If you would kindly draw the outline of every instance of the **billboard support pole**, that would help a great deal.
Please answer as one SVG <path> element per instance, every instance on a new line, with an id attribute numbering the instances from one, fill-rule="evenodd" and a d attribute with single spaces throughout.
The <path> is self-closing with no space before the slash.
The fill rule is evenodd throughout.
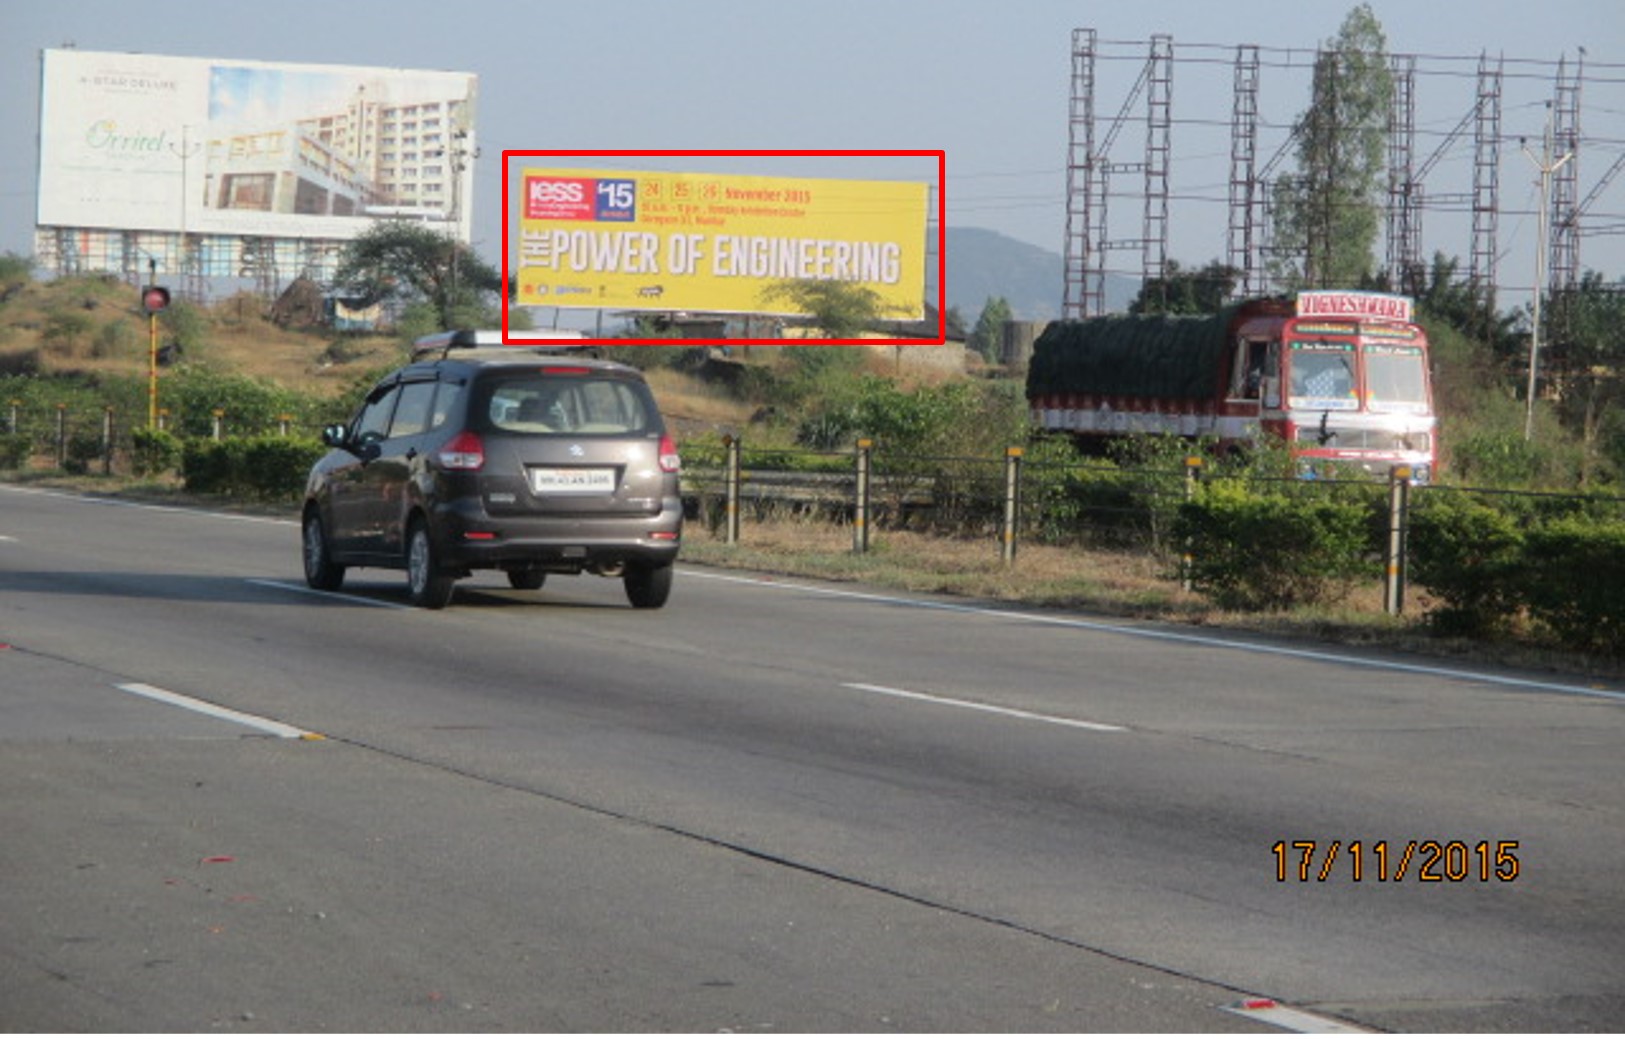
<path id="1" fill-rule="evenodd" d="M 149 309 L 148 315 L 149 331 L 148 425 L 149 430 L 157 430 L 158 374 L 158 311 Z M 149 258 L 149 286 L 156 284 L 156 260 Z"/>

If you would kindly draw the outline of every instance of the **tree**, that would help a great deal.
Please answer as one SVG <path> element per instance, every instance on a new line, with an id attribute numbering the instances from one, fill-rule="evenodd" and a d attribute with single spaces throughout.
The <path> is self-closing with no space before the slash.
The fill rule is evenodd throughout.
<path id="1" fill-rule="evenodd" d="M 969 339 L 968 345 L 990 363 L 999 363 L 1002 348 L 1004 324 L 1013 319 L 1013 312 L 1007 300 L 1002 297 L 988 297 Z"/>
<path id="2" fill-rule="evenodd" d="M 828 339 L 852 339 L 878 324 L 893 310 L 878 293 L 864 285 L 841 281 L 804 279 L 776 282 L 761 293 L 764 302 L 770 305 L 776 302 L 787 303 L 793 312 L 807 315 Z"/>
<path id="3" fill-rule="evenodd" d="M 1561 319 L 1553 325 L 1562 331 L 1553 343 L 1549 364 L 1558 392 L 1560 413 L 1569 427 L 1578 430 L 1584 449 L 1582 483 L 1597 475 L 1600 445 L 1608 430 L 1625 431 L 1625 397 L 1625 284 L 1606 284 L 1600 274 L 1587 271 L 1577 288 L 1565 294 L 1556 310 Z"/>
<path id="4" fill-rule="evenodd" d="M 349 243 L 344 250 L 335 279 L 336 286 L 347 293 L 381 301 L 420 302 L 430 304 L 444 329 L 487 323 L 490 296 L 503 292 L 501 273 L 478 257 L 466 244 L 422 224 L 404 221 L 381 221 Z"/>
<path id="5" fill-rule="evenodd" d="M 1459 277 L 1460 260 L 1436 252 L 1416 296 L 1419 311 L 1450 326 L 1464 335 L 1487 344 L 1496 358 L 1505 361 L 1516 358 L 1523 339 L 1517 330 L 1518 318 L 1516 313 L 1498 313 L 1493 309 L 1493 291 Z"/>
<path id="6" fill-rule="evenodd" d="M 1363 3 L 1348 12 L 1336 38 L 1325 42 L 1315 61 L 1310 107 L 1294 122 L 1299 174 L 1277 180 L 1274 190 L 1274 276 L 1293 287 L 1351 287 L 1368 283 L 1375 264 L 1373 252 L 1380 226 L 1389 109 L 1394 89 L 1383 30 L 1369 4 Z"/>
<path id="7" fill-rule="evenodd" d="M 1233 295 L 1242 274 L 1238 269 L 1215 260 L 1197 271 L 1182 271 L 1177 261 L 1168 261 L 1165 276 L 1146 281 L 1128 311 L 1133 314 L 1206 314 L 1219 312 Z"/>

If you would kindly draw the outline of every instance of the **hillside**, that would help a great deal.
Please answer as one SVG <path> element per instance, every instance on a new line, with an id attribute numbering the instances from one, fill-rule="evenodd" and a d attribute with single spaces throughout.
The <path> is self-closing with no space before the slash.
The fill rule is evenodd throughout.
<path id="1" fill-rule="evenodd" d="M 0 295 L 0 375 L 25 374 L 107 376 L 145 376 L 149 368 L 149 323 L 139 308 L 137 290 L 110 276 L 86 276 L 46 282 L 35 281 L 10 285 Z M 357 337 L 283 329 L 263 318 L 264 303 L 255 296 L 241 294 L 200 309 L 177 303 L 173 319 L 160 324 L 160 345 L 182 344 L 179 362 L 216 366 L 226 371 L 272 381 L 303 393 L 325 398 L 342 392 L 358 375 L 376 369 L 401 355 L 394 337 Z"/>
<path id="2" fill-rule="evenodd" d="M 947 272 L 947 303 L 958 310 L 968 323 L 973 323 L 989 298 L 1001 296 L 1009 302 L 1017 319 L 1047 321 L 1061 316 L 1064 294 L 1062 255 L 990 230 L 975 228 L 948 228 L 946 234 Z M 1123 310 L 1139 290 L 1135 280 L 1113 275 L 1106 278 L 1106 303 L 1109 310 Z"/>

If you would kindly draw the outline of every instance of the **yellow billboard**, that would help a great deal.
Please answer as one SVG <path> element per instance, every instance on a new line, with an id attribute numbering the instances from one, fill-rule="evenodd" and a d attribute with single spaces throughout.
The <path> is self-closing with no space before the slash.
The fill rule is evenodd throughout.
<path id="1" fill-rule="evenodd" d="M 518 304 L 536 306 L 790 314 L 793 303 L 774 288 L 788 282 L 833 280 L 861 285 L 878 294 L 889 318 L 918 321 L 924 311 L 928 186 L 923 183 L 578 169 L 524 169 L 519 202 Z"/>

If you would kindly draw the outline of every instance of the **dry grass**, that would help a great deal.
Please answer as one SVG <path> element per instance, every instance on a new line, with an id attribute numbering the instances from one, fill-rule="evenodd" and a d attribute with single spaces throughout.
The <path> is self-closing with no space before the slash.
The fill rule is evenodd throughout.
<path id="1" fill-rule="evenodd" d="M 1467 666 L 1491 664 L 1610 681 L 1625 679 L 1625 663 L 1519 642 L 1494 643 L 1434 637 L 1422 620 L 1429 605 L 1424 592 L 1411 591 L 1403 617 L 1385 614 L 1380 582 L 1359 585 L 1339 604 L 1267 614 L 1239 613 L 1216 609 L 1201 596 L 1184 590 L 1169 566 L 1149 554 L 1022 544 L 1011 567 L 1003 563 L 997 540 L 946 538 L 910 532 L 872 533 L 869 553 L 854 552 L 852 527 L 808 518 L 747 521 L 738 544 L 726 544 L 721 534 L 694 523 L 684 531 L 684 562 L 807 578 L 850 582 L 920 594 L 948 595 L 970 600 L 1247 631 L 1290 639 L 1313 639 L 1445 658 Z"/>
<path id="2" fill-rule="evenodd" d="M 136 290 L 112 280 L 86 278 L 27 284 L 6 302 L 0 327 L 0 371 L 27 369 L 30 358 L 42 374 L 75 374 L 145 378 L 148 371 L 150 338 L 147 319 L 135 308 Z M 347 337 L 283 329 L 265 319 L 263 302 L 250 294 L 241 294 L 200 309 L 206 343 L 182 358 L 185 363 L 203 364 L 268 381 L 320 398 L 341 394 L 357 376 L 404 356 L 396 337 Z M 66 313 L 79 317 L 84 331 L 74 337 L 49 341 L 48 332 L 52 316 Z M 97 341 L 108 325 L 124 326 L 123 337 L 114 348 Z"/>
<path id="3" fill-rule="evenodd" d="M 918 593 L 947 594 L 1001 602 L 1060 607 L 1088 607 L 1155 616 L 1172 614 L 1190 616 L 1204 609 L 1200 599 L 1181 590 L 1177 581 L 1167 579 L 1150 555 L 1066 549 L 1037 545 L 1019 546 L 1014 566 L 1004 564 L 997 540 L 944 538 L 910 531 L 873 532 L 867 554 L 854 552 L 852 526 L 808 519 L 786 519 L 745 524 L 739 544 L 727 545 L 720 534 L 695 523 L 685 533 L 684 557 L 689 560 L 791 575 L 861 581 Z"/>
<path id="4" fill-rule="evenodd" d="M 695 521 L 684 528 L 683 563 L 863 585 L 923 595 L 944 595 L 972 601 L 1252 632 L 1285 639 L 1309 639 L 1416 654 L 1467 667 L 1496 665 L 1568 676 L 1569 681 L 1625 682 L 1625 662 L 1562 651 L 1527 642 L 1493 642 L 1439 638 L 1428 634 L 1423 618 L 1428 604 L 1424 594 L 1411 594 L 1404 617 L 1390 617 L 1382 611 L 1382 591 L 1376 582 L 1358 587 L 1339 605 L 1269 614 L 1234 613 L 1216 609 L 1200 596 L 1184 591 L 1165 565 L 1148 554 L 1020 544 L 1013 567 L 1004 565 L 997 540 L 948 538 L 907 531 L 876 531 L 867 554 L 854 553 L 852 526 L 801 517 L 747 521 L 738 544 L 727 545 L 720 534 Z M 173 478 L 150 480 L 37 472 L 0 474 L 5 480 L 183 507 L 192 506 L 292 518 L 298 514 L 294 504 L 246 503 L 186 493 Z"/>
<path id="5" fill-rule="evenodd" d="M 702 523 L 691 523 L 685 534 L 685 562 L 863 584 L 921 594 L 941 594 L 982 601 L 1256 631 L 1284 637 L 1313 637 L 1449 657 L 1470 663 L 1490 663 L 1618 680 L 1625 679 L 1625 663 L 1551 650 L 1529 642 L 1487 643 L 1431 637 L 1422 622 L 1427 600 L 1413 593 L 1404 618 L 1386 616 L 1377 584 L 1360 586 L 1338 606 L 1264 615 L 1225 613 L 1182 588 L 1165 563 L 1148 554 L 1021 544 L 1013 567 L 1004 565 L 996 539 L 953 539 L 910 532 L 876 531 L 868 554 L 853 553 L 852 527 L 822 520 L 788 519 L 747 521 L 740 544 L 728 545 Z M 286 331 L 264 320 L 253 297 L 241 297 L 208 308 L 208 344 L 196 360 L 319 396 L 337 395 L 361 375 L 403 356 L 396 338 L 347 338 Z M 133 289 L 79 285 L 56 291 L 36 282 L 7 304 L 0 332 L 0 362 L 9 354 L 37 354 L 43 370 L 145 375 L 146 343 L 119 356 L 98 356 L 89 343 L 42 349 L 41 332 L 48 309 L 72 306 L 100 325 L 113 320 L 146 324 L 132 309 Z M 680 436 L 750 429 L 758 406 L 692 376 L 666 369 L 648 373 L 663 410 Z M 32 472 L 5 474 L 10 480 L 175 504 L 293 514 L 293 506 L 242 505 L 185 494 L 173 480 L 150 481 Z"/>
<path id="6" fill-rule="evenodd" d="M 748 427 L 758 406 L 751 402 L 740 400 L 722 387 L 709 384 L 693 376 L 667 368 L 655 368 L 644 373 L 659 402 L 662 414 L 680 435 L 727 431 L 738 432 Z"/>

